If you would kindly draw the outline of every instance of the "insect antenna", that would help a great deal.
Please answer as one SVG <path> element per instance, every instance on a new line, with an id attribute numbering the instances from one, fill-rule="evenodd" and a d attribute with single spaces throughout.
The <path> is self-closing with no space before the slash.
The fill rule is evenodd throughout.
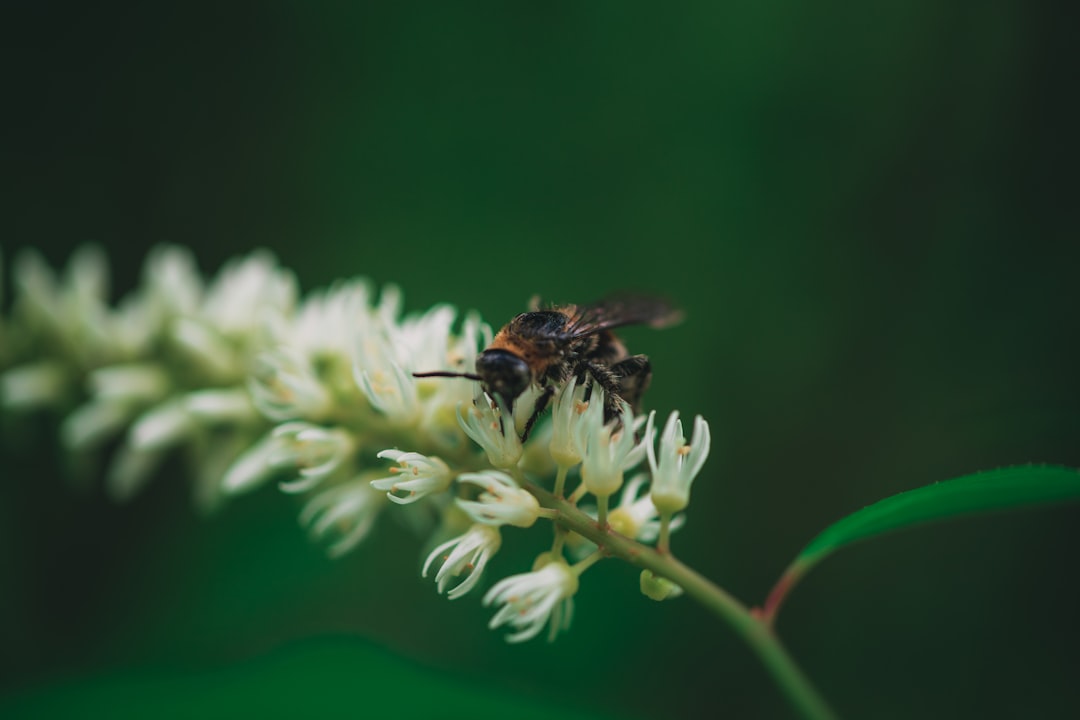
<path id="1" fill-rule="evenodd" d="M 413 377 L 421 378 L 430 377 L 449 377 L 447 378 L 460 377 L 471 380 L 478 381 L 482 379 L 479 375 L 472 373 L 467 373 L 447 371 L 431 371 L 427 372 L 412 372 Z"/>

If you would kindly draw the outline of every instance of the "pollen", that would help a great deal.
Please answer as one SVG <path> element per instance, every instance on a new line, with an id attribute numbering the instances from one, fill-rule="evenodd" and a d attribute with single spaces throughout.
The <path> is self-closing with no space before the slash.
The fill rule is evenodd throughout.
<path id="1" fill-rule="evenodd" d="M 574 404 L 574 412 L 579 415 L 583 414 L 590 404 L 586 401 L 576 400 Z"/>
<path id="2" fill-rule="evenodd" d="M 683 445 L 676 451 L 680 456 L 684 456 L 690 453 L 691 449 L 690 445 Z"/>

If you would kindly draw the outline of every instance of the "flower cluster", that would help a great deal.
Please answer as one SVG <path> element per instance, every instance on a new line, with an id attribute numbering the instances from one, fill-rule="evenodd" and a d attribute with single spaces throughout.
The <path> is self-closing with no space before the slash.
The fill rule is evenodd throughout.
<path id="1" fill-rule="evenodd" d="M 281 492 L 301 497 L 300 522 L 334 556 L 346 553 L 371 534 L 380 516 L 398 505 L 423 505 L 439 520 L 434 549 L 423 564 L 423 576 L 433 574 L 437 590 L 454 600 L 477 588 L 502 545 L 504 528 L 530 528 L 540 520 L 557 520 L 557 512 L 539 502 L 537 488 L 548 486 L 561 501 L 568 478 L 579 477 L 577 489 L 562 502 L 575 504 L 592 494 L 596 527 L 667 550 L 670 531 L 683 523 L 691 486 L 709 451 L 709 425 L 698 416 L 689 442 L 676 412 L 657 433 L 653 415 L 637 417 L 625 403 L 616 417 L 605 416 L 604 389 L 584 373 L 555 389 L 551 412 L 521 441 L 542 389 L 534 386 L 509 405 L 477 383 L 413 375 L 422 371 L 472 372 L 479 351 L 492 341 L 491 327 L 444 304 L 420 314 L 403 315 L 401 293 L 392 285 L 378 292 L 365 280 L 346 281 L 300 299 L 294 277 L 263 251 L 227 264 L 210 283 L 202 279 L 189 252 L 174 246 L 151 251 L 139 287 L 113 306 L 103 254 L 92 247 L 78 251 L 60 277 L 35 252 L 26 251 L 14 260 L 14 303 L 9 317 L 0 316 L 0 407 L 12 412 L 51 407 L 64 415 L 59 429 L 63 446 L 72 454 L 105 454 L 112 438 L 121 438 L 105 469 L 106 491 L 121 501 L 141 489 L 166 457 L 180 452 L 188 458 L 197 504 L 211 510 L 226 499 L 275 481 Z M 587 540 L 557 525 L 552 549 L 536 559 L 532 571 L 499 579 L 482 598 L 485 605 L 499 605 L 490 627 L 509 626 L 511 643 L 530 639 L 547 627 L 549 639 L 569 625 L 581 574 L 604 556 Z M 642 578 L 642 589 L 652 598 L 677 595 L 662 579 Z M 624 475 L 647 461 L 647 468 L 624 485 Z"/>

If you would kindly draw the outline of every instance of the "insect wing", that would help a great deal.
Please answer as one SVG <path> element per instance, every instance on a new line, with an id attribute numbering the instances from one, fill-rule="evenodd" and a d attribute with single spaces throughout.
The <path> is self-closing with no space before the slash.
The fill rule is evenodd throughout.
<path id="1" fill-rule="evenodd" d="M 572 338 L 587 336 L 605 330 L 629 325 L 642 324 L 655 328 L 662 328 L 678 323 L 682 318 L 682 312 L 675 308 L 667 301 L 653 296 L 632 295 L 611 296 L 591 305 L 577 306 L 570 314 L 570 319 L 566 324 L 564 329 L 565 337 Z"/>

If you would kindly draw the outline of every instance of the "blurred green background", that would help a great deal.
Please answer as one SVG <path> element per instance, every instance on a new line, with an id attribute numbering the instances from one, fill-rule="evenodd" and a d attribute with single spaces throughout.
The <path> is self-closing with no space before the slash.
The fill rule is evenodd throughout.
<path id="1" fill-rule="evenodd" d="M 1051 2 L 719 3 L 340 3 L 106 4 L 9 2 L 0 10 L 2 77 L 0 240 L 5 252 L 32 245 L 59 263 L 82 241 L 100 242 L 111 254 L 120 291 L 133 285 L 147 248 L 162 241 L 191 245 L 208 273 L 230 256 L 266 245 L 311 289 L 355 273 L 402 284 L 410 310 L 447 300 L 501 324 L 537 293 L 556 301 L 585 301 L 622 287 L 664 291 L 687 309 L 687 322 L 671 331 L 630 330 L 629 346 L 654 358 L 649 407 L 708 416 L 715 447 L 674 548 L 685 560 L 750 603 L 759 603 L 787 561 L 827 523 L 888 494 L 981 469 L 1032 461 L 1080 465 L 1076 61 L 1072 26 Z M 124 701 L 178 713 L 177 697 L 207 697 L 200 712 L 387 716 L 429 713 L 397 702 L 441 689 L 367 669 L 369 653 L 445 683 L 512 698 L 508 708 L 573 710 L 585 716 L 783 718 L 790 712 L 750 652 L 701 608 L 686 600 L 657 605 L 638 595 L 632 569 L 603 563 L 584 578 L 572 631 L 552 645 L 505 646 L 474 596 L 450 604 L 420 578 L 417 540 L 390 521 L 358 551 L 335 563 L 304 540 L 291 501 L 269 489 L 206 519 L 193 513 L 183 478 L 167 473 L 127 507 L 111 506 L 97 489 L 72 490 L 56 457 L 49 417 L 9 426 L 0 487 L 0 706 L 84 718 Z M 845 718 L 1075 717 L 1080 710 L 1078 510 L 1075 506 L 977 518 L 899 534 L 846 550 L 817 569 L 791 597 L 778 626 L 794 655 Z M 524 570 L 542 533 L 519 533 L 493 566 L 500 575 Z M 464 717 L 471 705 L 448 695 L 441 717 Z"/>

